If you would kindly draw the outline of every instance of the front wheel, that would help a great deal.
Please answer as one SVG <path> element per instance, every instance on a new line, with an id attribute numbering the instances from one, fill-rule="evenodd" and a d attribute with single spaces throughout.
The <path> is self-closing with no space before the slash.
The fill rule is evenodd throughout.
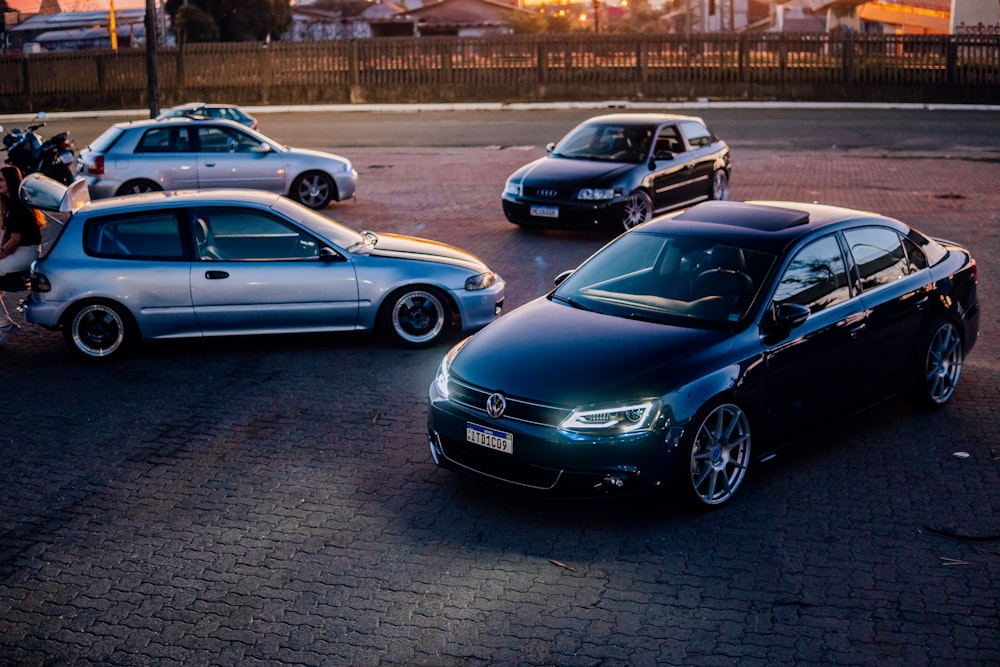
<path id="1" fill-rule="evenodd" d="M 689 463 L 685 468 L 687 489 L 701 506 L 708 507 L 719 506 L 731 500 L 745 479 L 751 456 L 751 430 L 748 415 L 738 405 L 723 402 L 711 406 L 692 422 L 698 427 L 687 439 L 690 454 Z"/>
<path id="2" fill-rule="evenodd" d="M 321 210 L 327 207 L 331 201 L 335 198 L 336 192 L 334 181 L 328 174 L 321 172 L 309 172 L 296 178 L 292 185 L 290 194 L 293 199 L 314 210 Z"/>
<path id="3" fill-rule="evenodd" d="M 935 407 L 942 406 L 950 400 L 956 390 L 961 373 L 964 356 L 963 345 L 960 333 L 956 325 L 951 322 L 943 322 L 938 325 L 920 348 L 921 352 L 917 366 L 917 373 L 911 393 L 911 400 L 919 407 Z"/>
<path id="4" fill-rule="evenodd" d="M 623 226 L 626 231 L 636 226 L 649 220 L 652 216 L 653 207 L 651 198 L 645 191 L 637 190 L 628 195 L 624 202 L 623 211 Z"/>
<path id="5" fill-rule="evenodd" d="M 728 177 L 725 171 L 720 169 L 715 171 L 712 179 L 711 188 L 709 195 L 709 199 L 721 201 L 729 199 L 729 184 Z"/>
<path id="6" fill-rule="evenodd" d="M 131 345 L 135 335 L 129 314 L 118 305 L 97 301 L 84 304 L 75 308 L 68 317 L 64 329 L 64 335 L 67 343 L 74 352 L 88 359 L 97 360 L 108 360 L 122 355 Z"/>
<path id="7" fill-rule="evenodd" d="M 383 325 L 397 340 L 410 347 L 420 347 L 432 344 L 446 333 L 450 322 L 450 310 L 446 296 L 431 288 L 414 287 L 401 290 L 390 296 L 383 309 Z"/>

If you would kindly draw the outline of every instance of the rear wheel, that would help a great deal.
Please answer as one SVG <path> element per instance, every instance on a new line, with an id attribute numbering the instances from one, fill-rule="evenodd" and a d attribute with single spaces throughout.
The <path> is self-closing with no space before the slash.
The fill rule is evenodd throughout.
<path id="1" fill-rule="evenodd" d="M 95 301 L 82 304 L 74 308 L 67 317 L 64 332 L 66 342 L 73 351 L 86 358 L 96 360 L 107 360 L 121 356 L 132 345 L 137 334 L 130 315 L 121 306 L 108 302 Z"/>
<path id="2" fill-rule="evenodd" d="M 631 193 L 625 200 L 623 208 L 623 226 L 626 231 L 638 225 L 651 219 L 653 207 L 651 198 L 645 191 L 638 190 Z"/>
<path id="3" fill-rule="evenodd" d="M 941 322 L 921 346 L 921 354 L 917 366 L 917 373 L 911 393 L 911 400 L 920 407 L 933 407 L 942 406 L 950 400 L 956 390 L 961 374 L 964 357 L 963 345 L 960 333 L 956 325 L 951 322 Z"/>
<path id="4" fill-rule="evenodd" d="M 415 347 L 430 345 L 446 334 L 450 323 L 451 312 L 447 298 L 437 290 L 429 287 L 413 287 L 397 291 L 388 298 L 383 308 L 382 316 L 383 328 L 405 345 Z"/>
<path id="5" fill-rule="evenodd" d="M 745 479 L 751 456 L 751 430 L 748 416 L 738 405 L 722 402 L 710 404 L 693 422 L 698 428 L 687 436 L 687 444 L 690 454 L 689 465 L 685 466 L 687 488 L 699 505 L 705 507 L 719 506 L 731 500 Z"/>
<path id="6" fill-rule="evenodd" d="M 151 181 L 142 179 L 128 181 L 118 188 L 115 195 L 119 196 L 145 193 L 163 190 L 159 185 Z"/>
<path id="7" fill-rule="evenodd" d="M 293 182 L 290 194 L 293 199 L 314 210 L 320 210 L 326 208 L 336 195 L 336 189 L 333 179 L 326 173 L 315 171 L 302 174 Z"/>

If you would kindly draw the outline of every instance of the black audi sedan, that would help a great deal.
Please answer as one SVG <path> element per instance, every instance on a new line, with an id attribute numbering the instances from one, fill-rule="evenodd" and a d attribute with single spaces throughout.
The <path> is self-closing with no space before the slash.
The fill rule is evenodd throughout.
<path id="1" fill-rule="evenodd" d="M 965 356 L 973 349 L 978 333 L 977 264 L 966 247 L 927 236 L 900 221 L 872 213 L 831 206 L 782 202 L 708 202 L 656 219 L 619 236 L 575 270 L 557 277 L 555 289 L 502 317 L 448 351 L 429 389 L 429 437 L 432 456 L 437 465 L 525 490 L 568 496 L 633 493 L 648 489 L 668 489 L 702 507 L 725 504 L 742 487 L 752 463 L 887 398 L 904 395 L 923 407 L 941 406 L 954 396 Z"/>
<path id="2" fill-rule="evenodd" d="M 697 117 L 665 114 L 642 113 L 601 115 L 581 123 L 558 142 L 547 147 L 548 154 L 518 169 L 507 179 L 502 197 L 503 212 L 510 222 L 524 227 L 597 228 L 628 229 L 648 220 L 654 215 L 709 199 L 728 200 L 731 170 L 729 147 Z"/>

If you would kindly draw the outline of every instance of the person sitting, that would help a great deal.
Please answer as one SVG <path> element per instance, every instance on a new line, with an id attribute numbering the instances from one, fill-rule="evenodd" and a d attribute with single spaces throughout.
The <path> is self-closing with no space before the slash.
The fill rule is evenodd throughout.
<path id="1" fill-rule="evenodd" d="M 21 202 L 18 195 L 22 179 L 21 170 L 12 166 L 2 166 L 0 170 L 0 280 L 9 275 L 28 271 L 33 263 L 40 255 L 42 239 L 40 230 L 44 224 L 44 218 L 40 211 L 28 207 Z M 1 297 L 0 309 L 7 324 L 0 324 L 0 344 L 4 343 L 20 329 L 11 317 Z"/>

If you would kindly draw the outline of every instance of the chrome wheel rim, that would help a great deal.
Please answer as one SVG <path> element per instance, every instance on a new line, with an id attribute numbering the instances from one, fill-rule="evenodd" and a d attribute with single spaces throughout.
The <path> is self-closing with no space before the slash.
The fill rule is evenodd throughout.
<path id="1" fill-rule="evenodd" d="M 963 355 L 961 339 L 956 328 L 953 324 L 948 323 L 939 328 L 932 339 L 928 351 L 925 376 L 928 397 L 935 403 L 942 404 L 949 400 L 957 387 L 963 363 Z"/>
<path id="2" fill-rule="evenodd" d="M 729 196 L 728 179 L 725 173 L 721 171 L 716 171 L 713 180 L 713 199 L 722 201 L 723 200 L 728 200 Z"/>
<path id="3" fill-rule="evenodd" d="M 84 355 L 97 358 L 109 356 L 118 350 L 124 341 L 125 335 L 125 325 L 123 319 L 113 308 L 99 304 L 92 304 L 83 308 L 74 316 L 71 326 L 72 338 L 75 345 Z"/>
<path id="4" fill-rule="evenodd" d="M 700 425 L 692 446 L 690 465 L 690 476 L 693 490 L 700 501 L 707 505 L 719 505 L 728 501 L 735 493 L 745 478 L 750 456 L 751 440 L 749 421 L 745 413 L 737 405 L 723 404 L 713 409 Z"/>
<path id="5" fill-rule="evenodd" d="M 298 192 L 300 201 L 307 206 L 312 208 L 316 208 L 328 202 L 330 197 L 331 187 L 327 179 L 322 174 L 314 174 L 301 181 Z"/>
<path id="6" fill-rule="evenodd" d="M 648 199 L 640 194 L 633 193 L 625 200 L 624 211 L 624 226 L 626 230 L 630 229 L 650 219 L 652 213 L 651 204 Z"/>
<path id="7" fill-rule="evenodd" d="M 391 321 L 394 330 L 400 338 L 409 343 L 423 343 L 430 342 L 440 334 L 445 325 L 445 309 L 440 300 L 433 294 L 427 291 L 413 291 L 405 294 L 396 300 L 393 306 Z"/>

